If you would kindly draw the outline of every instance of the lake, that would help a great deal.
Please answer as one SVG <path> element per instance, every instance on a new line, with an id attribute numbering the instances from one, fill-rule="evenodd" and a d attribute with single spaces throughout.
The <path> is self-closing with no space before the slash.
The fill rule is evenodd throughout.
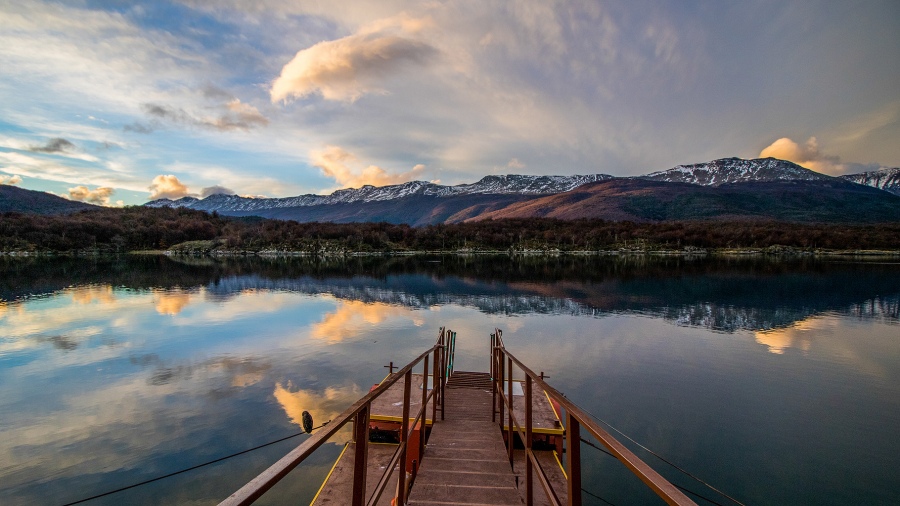
<path id="1" fill-rule="evenodd" d="M 432 345 L 442 325 L 458 332 L 456 370 L 488 371 L 489 333 L 502 328 L 507 348 L 579 405 L 651 449 L 747 504 L 899 504 L 900 494 L 900 266 L 897 262 L 812 259 L 599 257 L 439 257 L 320 259 L 179 259 L 141 256 L 97 259 L 0 258 L 0 505 L 63 505 L 298 433 L 302 410 L 311 411 L 317 425 L 334 417 L 385 376 L 387 363 L 404 364 Z M 223 462 L 85 503 L 90 504 L 216 504 L 303 440 L 301 436 Z M 586 504 L 661 504 L 615 460 L 584 445 Z M 257 504 L 308 504 L 341 448 L 337 442 L 325 446 Z M 629 442 L 639 456 L 676 483 L 723 503 L 728 503 Z"/>

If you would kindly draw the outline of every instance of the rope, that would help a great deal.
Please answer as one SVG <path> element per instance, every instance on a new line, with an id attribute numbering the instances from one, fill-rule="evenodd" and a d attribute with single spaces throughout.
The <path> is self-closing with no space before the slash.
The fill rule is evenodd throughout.
<path id="1" fill-rule="evenodd" d="M 663 457 L 635 440 L 606 421 L 580 406 L 576 404 L 582 411 L 607 426 L 620 435 L 665 463 L 669 465 L 685 475 L 702 484 L 708 488 L 738 505 L 742 506 L 746 506 L 745 504 L 725 493 L 721 491 L 705 481 L 686 470 Z M 715 504 L 720 504 L 705 498 L 703 498 Z M 699 497 L 703 497 L 696 493 L 690 492 Z M 575 403 L 569 399 L 569 402 Z M 609 453 L 601 449 L 605 453 Z M 589 443 L 592 446 L 597 447 Z"/>
<path id="2" fill-rule="evenodd" d="M 685 492 L 689 493 L 695 496 L 718 506 L 726 506 L 714 500 L 704 496 L 694 491 L 678 485 L 676 484 L 672 484 L 676 487 L 680 489 Z M 611 457 L 615 458 L 615 455 L 607 451 L 601 447 L 594 444 L 590 441 L 581 437 L 581 442 L 586 444 Z"/>
<path id="3" fill-rule="evenodd" d="M 62 506 L 72 506 L 117 493 L 123 491 L 141 486 L 167 478 L 190 471 L 216 463 L 238 456 L 305 434 L 307 432 L 300 432 L 261 445 L 219 458 L 197 465 L 154 478 L 130 485 L 106 492 L 65 504 Z M 328 425 L 329 421 L 311 430 L 315 430 Z"/>
<path id="4" fill-rule="evenodd" d="M 588 495 L 597 499 L 608 505 L 612 506 L 616 506 L 614 504 L 591 492 L 583 488 L 581 490 Z"/>

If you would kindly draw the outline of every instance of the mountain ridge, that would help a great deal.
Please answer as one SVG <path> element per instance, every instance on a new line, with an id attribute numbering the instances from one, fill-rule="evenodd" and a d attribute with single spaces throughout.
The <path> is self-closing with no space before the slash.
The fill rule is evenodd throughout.
<path id="1" fill-rule="evenodd" d="M 252 198 L 221 194 L 211 195 L 202 200 L 195 197 L 184 197 L 178 200 L 160 199 L 146 203 L 147 207 L 186 207 L 198 210 L 224 212 L 244 212 L 262 209 L 291 208 L 309 206 L 384 201 L 415 195 L 442 197 L 489 194 L 494 195 L 541 195 L 565 192 L 587 183 L 615 178 L 606 174 L 593 174 L 589 175 L 557 176 L 502 175 L 487 176 L 475 183 L 450 186 L 421 181 L 415 181 L 394 185 L 378 187 L 367 185 L 357 189 L 340 189 L 328 195 L 307 194 L 294 197 L 274 198 Z"/>
<path id="2" fill-rule="evenodd" d="M 87 209 L 97 209 L 99 206 L 77 201 L 74 201 L 45 192 L 30 190 L 10 185 L 0 185 L 0 212 L 18 212 L 36 214 L 65 214 Z"/>
<path id="3" fill-rule="evenodd" d="M 189 196 L 177 200 L 159 199 L 146 203 L 147 207 L 184 207 L 211 212 L 242 215 L 263 210 L 284 209 L 324 205 L 366 203 L 399 199 L 411 196 L 452 197 L 467 195 L 509 195 L 532 196 L 558 194 L 573 190 L 585 184 L 616 179 L 635 179 L 675 183 L 686 183 L 702 186 L 719 186 L 732 183 L 786 181 L 828 181 L 836 178 L 807 169 L 792 162 L 773 158 L 747 159 L 732 157 L 700 163 L 681 165 L 665 170 L 638 176 L 618 177 L 600 173 L 568 176 L 496 175 L 487 176 L 476 182 L 450 186 L 422 181 L 416 181 L 379 187 L 368 185 L 355 189 L 340 189 L 328 195 L 305 194 L 293 197 L 271 198 L 256 198 L 222 194 L 211 195 L 203 199 Z M 888 169 L 843 176 L 839 179 L 883 190 L 900 195 L 900 169 Z"/>

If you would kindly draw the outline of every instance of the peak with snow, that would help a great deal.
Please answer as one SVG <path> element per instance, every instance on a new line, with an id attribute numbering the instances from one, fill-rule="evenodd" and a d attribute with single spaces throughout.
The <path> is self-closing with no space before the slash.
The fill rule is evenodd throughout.
<path id="1" fill-rule="evenodd" d="M 203 199 L 185 197 L 177 200 L 159 199 L 145 204 L 151 207 L 185 207 L 209 212 L 216 211 L 224 213 L 251 213 L 267 210 L 338 204 L 383 202 L 412 196 L 447 197 L 470 195 L 516 195 L 525 197 L 551 195 L 566 192 L 588 183 L 604 181 L 617 178 L 604 174 L 564 176 L 500 175 L 487 176 L 474 183 L 450 186 L 421 181 L 378 187 L 368 185 L 355 189 L 340 189 L 328 195 L 309 194 L 282 198 L 252 198 L 223 194 L 211 195 Z M 641 179 L 655 181 L 687 183 L 714 187 L 730 183 L 793 181 L 836 181 L 831 177 L 805 168 L 791 162 L 772 158 L 754 159 L 725 158 L 703 163 L 677 166 L 671 169 L 625 179 Z M 896 168 L 843 176 L 843 180 L 874 187 L 900 195 L 900 169 Z"/>
<path id="2" fill-rule="evenodd" d="M 638 177 L 642 179 L 671 182 L 678 182 L 696 184 L 706 186 L 717 186 L 730 183 L 799 180 L 828 180 L 829 176 L 810 170 L 788 161 L 772 158 L 754 159 L 748 160 L 737 158 L 725 158 L 709 162 L 687 165 L 680 165 L 670 169 Z"/>
<path id="3" fill-rule="evenodd" d="M 150 207 L 186 207 L 203 211 L 242 212 L 259 210 L 345 203 L 386 201 L 416 195 L 440 197 L 481 194 L 494 194 L 545 195 L 565 192 L 587 183 L 614 178 L 605 174 L 593 174 L 592 175 L 550 176 L 510 175 L 488 176 L 475 183 L 447 186 L 421 181 L 414 181 L 401 184 L 378 187 L 367 185 L 357 189 L 344 189 L 338 190 L 329 195 L 317 195 L 311 194 L 282 198 L 249 198 L 233 195 L 217 194 L 201 199 L 186 197 L 177 200 L 161 199 L 146 203 Z"/>
<path id="4" fill-rule="evenodd" d="M 840 176 L 843 179 L 859 184 L 870 186 L 884 190 L 900 196 L 900 168 L 883 168 L 883 169 L 855 174 Z"/>

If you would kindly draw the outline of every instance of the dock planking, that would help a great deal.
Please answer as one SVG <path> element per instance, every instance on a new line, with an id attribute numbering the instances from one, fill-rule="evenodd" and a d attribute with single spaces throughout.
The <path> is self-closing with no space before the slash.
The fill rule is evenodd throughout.
<path id="1" fill-rule="evenodd" d="M 313 500 L 311 506 L 341 506 L 348 504 L 348 498 L 352 496 L 353 486 L 354 455 L 355 443 L 351 442 L 347 444 L 319 491 Z M 366 497 L 370 497 L 390 461 L 397 445 L 373 443 L 369 442 L 368 447 L 369 460 L 366 475 Z M 376 506 L 391 506 L 391 500 L 395 495 L 394 487 L 384 491 Z"/>
<path id="2" fill-rule="evenodd" d="M 407 504 L 414 506 L 459 504 L 480 505 L 519 505 L 523 503 L 516 486 L 516 478 L 512 471 L 499 425 L 491 422 L 491 408 L 492 400 L 490 379 L 487 374 L 459 372 L 454 373 L 448 382 L 445 394 L 445 420 L 434 425 L 424 456 Z"/>
<path id="3" fill-rule="evenodd" d="M 474 505 L 524 505 L 524 450 L 514 450 L 514 468 L 510 465 L 504 433 L 500 424 L 492 421 L 492 384 L 489 373 L 455 371 L 446 386 L 444 403 L 445 420 L 426 420 L 431 427 L 423 459 L 410 492 L 408 506 Z M 344 504 L 352 489 L 353 443 L 349 443 L 348 450 L 343 453 L 312 505 Z M 373 404 L 371 419 L 373 425 L 400 421 L 402 417 L 402 397 L 403 385 L 401 380 Z M 535 431 L 536 438 L 563 435 L 555 411 L 543 391 L 535 389 L 533 396 L 534 425 L 543 429 L 542 433 Z M 384 471 L 396 446 L 370 442 L 367 475 L 367 497 Z M 554 451 L 534 451 L 561 501 L 565 501 L 565 474 Z M 420 397 L 423 380 L 420 374 L 413 374 L 411 416 L 421 407 Z M 524 416 L 523 390 L 514 386 L 514 412 L 520 422 Z M 534 485 L 535 505 L 550 504 L 537 481 Z M 388 506 L 395 490 L 389 487 L 377 505 Z M 431 405 L 425 412 L 431 415 Z"/>

